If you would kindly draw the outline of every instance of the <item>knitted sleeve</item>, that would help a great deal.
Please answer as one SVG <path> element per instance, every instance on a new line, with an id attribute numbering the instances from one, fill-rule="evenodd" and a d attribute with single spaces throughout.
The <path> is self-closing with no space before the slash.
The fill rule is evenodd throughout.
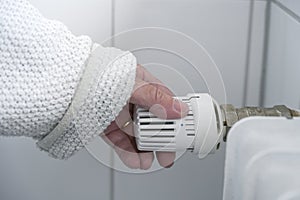
<path id="1" fill-rule="evenodd" d="M 107 127 L 115 118 L 126 103 L 131 94 L 135 79 L 136 59 L 130 52 L 124 52 L 114 48 L 105 48 L 92 42 L 90 38 L 86 36 L 75 37 L 61 22 L 46 19 L 29 3 L 25 0 L 0 0 L 0 135 L 9 136 L 25 136 L 32 137 L 38 140 L 38 146 L 55 158 L 64 159 L 68 158 L 84 146 Z"/>

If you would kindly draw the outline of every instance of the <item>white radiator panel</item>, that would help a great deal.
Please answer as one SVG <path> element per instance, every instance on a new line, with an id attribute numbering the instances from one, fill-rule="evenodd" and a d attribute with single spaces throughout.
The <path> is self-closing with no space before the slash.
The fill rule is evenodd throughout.
<path id="1" fill-rule="evenodd" d="M 283 118 L 270 118 L 256 117 L 243 120 L 235 125 L 229 133 L 228 142 L 226 151 L 225 172 L 224 189 L 223 200 L 249 200 L 300 199 L 300 150 L 299 146 L 300 140 L 300 118 L 291 120 Z"/>

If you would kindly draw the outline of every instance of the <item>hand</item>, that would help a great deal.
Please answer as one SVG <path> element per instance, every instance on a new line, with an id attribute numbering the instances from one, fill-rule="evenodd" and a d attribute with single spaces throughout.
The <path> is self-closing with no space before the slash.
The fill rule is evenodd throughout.
<path id="1" fill-rule="evenodd" d="M 132 113 L 133 105 L 138 105 L 148 109 L 159 118 L 170 119 L 180 118 L 186 116 L 189 110 L 186 104 L 173 98 L 174 94 L 156 78 L 140 65 L 138 65 L 137 68 L 136 83 L 130 101 L 120 113 L 116 119 L 104 132 L 101 136 L 108 144 L 112 146 L 124 164 L 131 168 L 137 169 L 137 168 L 146 170 L 150 168 L 154 159 L 154 155 L 153 152 L 143 152 L 138 150 L 136 146 L 133 132 Z M 175 153 L 171 152 L 156 152 L 156 156 L 160 165 L 164 167 L 172 167 L 175 157 Z"/>

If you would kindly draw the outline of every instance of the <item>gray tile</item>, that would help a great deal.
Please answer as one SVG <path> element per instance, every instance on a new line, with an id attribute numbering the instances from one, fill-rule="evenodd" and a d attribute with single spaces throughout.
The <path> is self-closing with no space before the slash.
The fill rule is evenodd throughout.
<path id="1" fill-rule="evenodd" d="M 296 0 L 276 0 L 279 2 L 289 9 L 300 17 L 300 1 Z"/>
<path id="2" fill-rule="evenodd" d="M 271 12 L 272 13 L 271 18 L 269 46 L 268 63 L 267 67 L 266 96 L 265 103 L 266 105 L 281 104 L 286 104 L 292 107 L 298 107 L 300 100 L 299 87 L 300 81 L 299 77 L 300 71 L 299 64 L 300 66 L 299 50 L 300 52 L 300 37 L 299 39 L 300 31 L 300 24 L 293 18 L 287 14 L 281 9 L 277 6 L 273 4 Z"/>
<path id="3" fill-rule="evenodd" d="M 160 1 L 156 0 L 137 0 L 129 1 L 116 0 L 116 16 L 115 27 L 116 33 L 142 27 L 161 27 L 179 31 L 189 36 L 206 48 L 216 63 L 225 83 L 227 98 L 228 102 L 238 105 L 242 105 L 243 97 L 247 42 L 249 9 L 250 1 L 205 1 L 191 0 L 187 1 L 173 0 Z M 204 160 L 200 160 L 194 155 L 188 154 L 179 159 L 171 169 L 140 175 L 116 172 L 114 181 L 115 187 L 115 200 L 128 199 L 222 199 L 224 156 L 224 148 L 222 150 Z M 141 65 L 146 63 L 150 71 L 167 83 L 177 94 L 183 95 L 194 89 L 199 92 L 208 92 L 204 79 L 216 76 L 214 71 L 205 71 L 204 66 L 210 66 L 209 62 L 199 53 L 189 49 L 188 41 L 174 39 L 172 34 L 166 34 L 164 40 L 158 35 L 149 33 L 126 38 L 116 38 L 116 46 L 125 49 L 131 49 L 144 46 L 148 47 L 159 46 L 170 50 L 175 49 L 181 54 L 176 56 L 169 52 L 149 48 L 135 52 Z M 190 63 L 183 59 L 182 55 L 191 59 L 199 71 L 203 70 L 207 77 L 201 77 L 195 72 Z M 222 87 L 217 88 L 215 94 L 218 100 L 225 100 L 218 96 L 222 93 Z M 116 158 L 115 163 L 119 165 L 120 161 Z M 189 84 L 184 84 L 185 77 Z M 179 45 L 181 49 L 177 50 Z"/>
<path id="4" fill-rule="evenodd" d="M 32 139 L 22 138 L 1 138 L 0 143 L 0 160 L 1 158 L 0 175 L 1 179 L 0 184 L 0 199 L 29 200 L 51 200 L 55 199 L 60 200 L 76 200 L 89 199 L 93 200 L 102 199 L 106 200 L 110 199 L 110 183 L 109 168 L 100 164 L 89 154 L 84 150 L 78 153 L 67 161 L 62 161 L 51 158 L 45 153 L 38 150 L 35 143 Z"/>
<path id="5" fill-rule="evenodd" d="M 168 169 L 164 169 L 146 174 L 133 174 L 121 172 L 116 172 L 114 181 L 115 187 L 115 200 L 140 199 L 149 200 L 156 199 L 160 200 L 167 199 L 177 200 L 188 199 L 217 199 L 215 200 L 222 199 L 224 160 L 225 149 L 223 145 L 222 149 L 215 154 L 211 155 L 204 160 L 199 160 L 196 155 L 188 152 L 182 157 L 177 160 L 172 168 Z"/>
<path id="6" fill-rule="evenodd" d="M 110 38 L 111 32 L 111 0 L 87 0 L 83 1 L 61 0 L 29 0 L 32 4 L 38 8 L 45 17 L 52 19 L 58 20 L 64 23 L 74 34 L 79 35 L 87 35 L 91 37 L 94 41 L 100 43 L 106 39 Z"/>
<path id="7" fill-rule="evenodd" d="M 249 8 L 250 1 L 199 1 L 191 0 L 187 2 L 178 1 L 160 1 L 144 0 L 140 1 L 136 0 L 128 2 L 116 0 L 116 18 L 115 29 L 117 33 L 135 28 L 148 27 L 161 27 L 179 31 L 193 38 L 207 50 L 215 61 L 219 69 L 224 80 L 228 99 L 232 103 L 239 105 L 242 103 L 244 84 L 246 49 L 247 39 Z M 127 43 L 117 43 L 116 45 L 123 48 L 134 46 L 135 41 L 127 41 Z M 180 72 L 185 71 L 185 66 L 181 66 Z M 197 61 L 196 66 L 201 66 L 201 61 Z M 187 50 L 186 53 L 191 55 L 194 53 Z M 196 81 L 192 84 L 197 85 Z"/>
<path id="8" fill-rule="evenodd" d="M 263 55 L 264 47 L 265 25 L 265 17 L 266 1 L 255 1 L 254 4 L 252 20 L 252 29 L 250 42 L 249 67 L 248 71 L 248 75 L 245 104 L 248 105 L 259 105 L 260 97 L 261 81 L 262 71 Z"/>

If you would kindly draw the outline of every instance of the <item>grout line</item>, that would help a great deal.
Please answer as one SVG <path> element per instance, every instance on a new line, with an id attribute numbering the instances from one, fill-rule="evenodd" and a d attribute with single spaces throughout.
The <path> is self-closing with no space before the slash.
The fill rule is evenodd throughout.
<path id="1" fill-rule="evenodd" d="M 114 163 L 114 153 L 112 149 L 110 151 L 110 159 L 111 159 L 109 175 L 110 179 L 110 186 L 109 190 L 110 194 L 110 199 L 113 200 L 115 199 L 115 180 Z M 114 47 L 115 45 L 115 37 L 114 39 L 115 33 L 115 7 L 116 3 L 115 0 L 111 0 L 111 46 Z"/>
<path id="2" fill-rule="evenodd" d="M 280 2 L 276 0 L 267 0 L 266 14 L 265 21 L 265 28 L 264 47 L 263 55 L 262 72 L 261 81 L 260 98 L 259 105 L 262 106 L 264 105 L 265 99 L 266 85 L 266 81 L 267 75 L 266 77 L 267 72 L 268 56 L 268 52 L 269 40 L 270 32 L 271 12 L 271 7 L 272 3 L 277 6 L 281 9 L 287 14 L 298 22 L 300 23 L 300 16 L 299 16 L 294 12 L 288 8 Z"/>
<path id="3" fill-rule="evenodd" d="M 296 20 L 296 21 L 300 23 L 300 16 L 290 9 L 280 2 L 276 0 L 272 0 L 272 2 L 280 8 L 290 16 Z"/>
<path id="4" fill-rule="evenodd" d="M 115 179 L 114 164 L 114 153 L 112 149 L 110 151 L 111 164 L 110 162 L 110 199 L 113 200 L 115 199 Z"/>
<path id="5" fill-rule="evenodd" d="M 268 58 L 269 48 L 269 41 L 270 31 L 271 13 L 271 1 L 273 0 L 267 0 L 267 2 L 265 14 L 265 28 L 264 39 L 263 56 L 262 67 L 261 84 L 260 93 L 259 106 L 264 106 L 265 99 L 266 85 L 266 78 Z"/>
<path id="6" fill-rule="evenodd" d="M 247 102 L 248 94 L 248 83 L 250 67 L 251 46 L 252 42 L 252 37 L 253 23 L 254 5 L 254 0 L 251 0 L 250 3 L 249 13 L 248 28 L 247 46 L 246 55 L 246 64 L 245 68 L 244 89 L 243 102 L 243 106 L 246 106 Z"/>
<path id="7" fill-rule="evenodd" d="M 115 38 L 114 40 L 115 32 L 115 24 L 116 26 L 115 19 L 115 0 L 111 0 L 111 35 L 112 39 L 111 42 L 111 46 L 115 46 Z"/>

